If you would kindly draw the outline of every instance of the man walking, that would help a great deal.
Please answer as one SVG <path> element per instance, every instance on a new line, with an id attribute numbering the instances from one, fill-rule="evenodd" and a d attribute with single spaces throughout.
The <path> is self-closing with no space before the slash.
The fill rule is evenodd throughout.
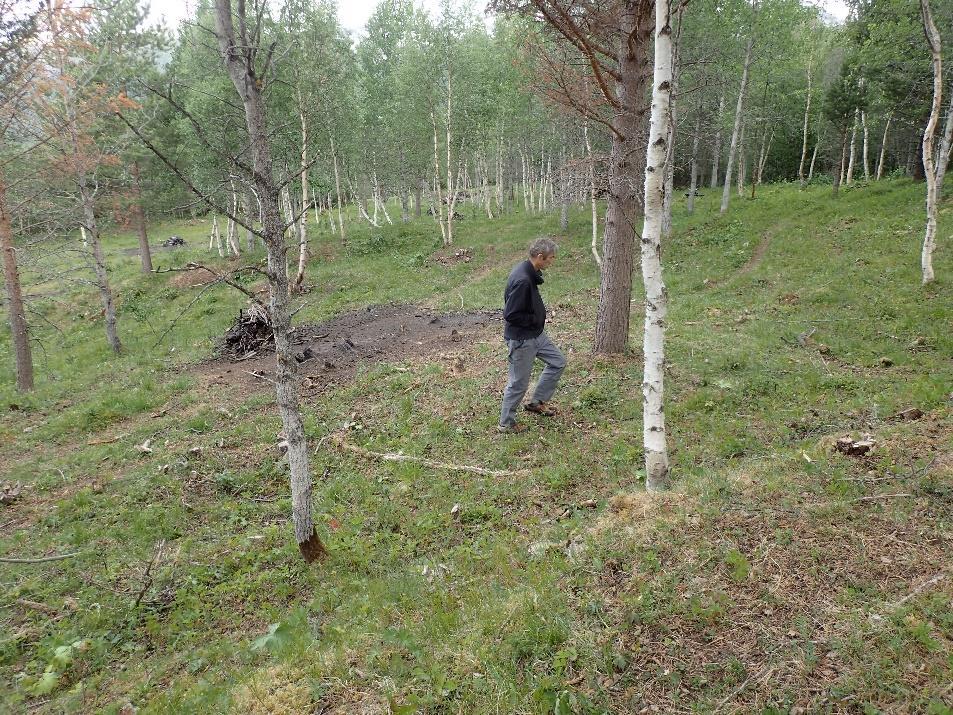
<path id="1" fill-rule="evenodd" d="M 545 333 L 546 309 L 537 287 L 544 282 L 542 271 L 553 264 L 557 247 L 554 241 L 540 237 L 529 246 L 529 259 L 515 266 L 509 276 L 504 295 L 504 338 L 508 346 L 508 381 L 503 398 L 499 427 L 500 432 L 523 432 L 527 427 L 517 423 L 516 412 L 527 390 L 535 359 L 539 358 L 545 365 L 531 400 L 525 407 L 527 411 L 546 416 L 556 415 L 556 410 L 549 404 L 567 360 Z"/>

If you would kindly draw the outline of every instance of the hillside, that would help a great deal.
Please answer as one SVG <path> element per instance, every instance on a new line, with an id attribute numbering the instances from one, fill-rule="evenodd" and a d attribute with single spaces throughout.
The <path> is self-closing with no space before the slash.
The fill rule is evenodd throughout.
<path id="1" fill-rule="evenodd" d="M 237 363 L 212 353 L 247 298 L 192 271 L 139 275 L 132 234 L 106 240 L 126 353 L 113 358 L 103 336 L 92 289 L 40 284 L 43 348 L 37 350 L 38 390 L 26 397 L 15 392 L 8 330 L 0 331 L 0 475 L 23 494 L 0 512 L 0 556 L 78 555 L 55 562 L 0 565 L 0 711 L 19 712 L 165 712 L 321 713 L 948 712 L 953 705 L 953 329 L 949 202 L 941 208 L 936 284 L 920 286 L 923 185 L 886 180 L 830 196 L 830 187 L 767 186 L 720 217 L 714 192 L 700 197 L 693 217 L 677 205 L 675 231 L 664 247 L 669 311 L 667 400 L 675 489 L 657 498 L 641 493 L 641 306 L 633 302 L 632 354 L 621 360 L 590 356 L 599 277 L 589 253 L 587 211 L 575 211 L 542 291 L 551 311 L 550 333 L 570 359 L 557 399 L 562 413 L 518 436 L 495 431 L 506 360 L 496 315 L 506 274 L 532 238 L 556 232 L 557 216 L 515 214 L 491 221 L 464 213 L 455 251 L 442 250 L 432 218 L 375 230 L 354 221 L 347 249 L 322 230 L 296 325 L 320 356 L 304 363 L 307 429 L 316 448 L 314 503 L 331 559 L 310 568 L 301 561 L 291 535 L 289 503 L 267 354 Z M 153 256 L 162 269 L 198 260 L 217 270 L 229 264 L 207 252 L 207 224 L 181 222 L 152 229 L 153 243 L 180 234 L 190 245 Z M 869 436 L 874 446 L 861 456 L 836 451 L 835 440 Z"/>

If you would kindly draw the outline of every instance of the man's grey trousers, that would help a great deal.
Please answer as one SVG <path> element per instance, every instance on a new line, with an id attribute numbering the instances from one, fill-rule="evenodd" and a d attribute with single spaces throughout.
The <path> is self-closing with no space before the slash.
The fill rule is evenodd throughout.
<path id="1" fill-rule="evenodd" d="M 516 413 L 528 388 L 535 358 L 539 358 L 545 365 L 537 384 L 531 401 L 535 403 L 549 401 L 553 395 L 560 377 L 566 367 L 566 358 L 544 332 L 537 337 L 523 340 L 507 340 L 509 355 L 508 383 L 504 393 L 500 421 L 500 426 L 512 426 L 516 421 Z"/>

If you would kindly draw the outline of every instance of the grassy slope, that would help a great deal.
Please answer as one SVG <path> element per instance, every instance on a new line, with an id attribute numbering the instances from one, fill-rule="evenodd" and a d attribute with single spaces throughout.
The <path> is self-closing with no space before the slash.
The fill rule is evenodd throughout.
<path id="1" fill-rule="evenodd" d="M 896 603 L 948 565 L 953 504 L 950 250 L 942 244 L 935 258 L 939 282 L 924 290 L 918 281 L 922 186 L 886 180 L 830 201 L 828 188 L 768 187 L 719 218 L 714 194 L 703 197 L 693 218 L 680 207 L 665 258 L 670 297 L 668 409 L 677 494 L 652 500 L 637 493 L 640 462 L 640 360 L 588 357 L 599 279 L 588 255 L 586 214 L 573 214 L 569 235 L 545 286 L 554 337 L 572 358 L 559 397 L 565 414 L 522 435 L 500 438 L 494 429 L 504 374 L 500 342 L 462 346 L 428 363 L 374 366 L 306 407 L 309 429 L 316 439 L 331 432 L 369 448 L 522 472 L 502 479 L 367 460 L 334 448 L 317 455 L 315 501 L 333 558 L 319 568 L 304 567 L 291 543 L 285 480 L 273 443 L 279 425 L 269 394 L 248 395 L 210 383 L 188 365 L 204 356 L 241 304 L 241 295 L 219 287 L 202 297 L 158 347 L 155 340 L 199 290 L 174 288 L 166 277 L 140 277 L 128 234 L 109 241 L 126 355 L 107 354 L 93 294 L 75 291 L 45 310 L 66 335 L 50 335 L 38 356 L 39 390 L 26 398 L 13 393 L 8 335 L 0 333 L 0 471 L 28 486 L 21 502 L 0 512 L 0 554 L 85 551 L 81 557 L 40 566 L 0 566 L 0 710 L 97 711 L 132 702 L 150 712 L 274 711 L 385 712 L 389 701 L 428 712 L 633 712 L 648 704 L 667 712 L 738 707 L 765 712 L 947 709 L 951 701 L 951 575 Z M 375 231 L 353 225 L 352 249 L 344 253 L 324 234 L 303 321 L 375 302 L 416 301 L 447 309 L 495 307 L 506 272 L 531 237 L 554 229 L 554 218 L 518 216 L 493 222 L 469 218 L 459 225 L 459 245 L 473 247 L 475 260 L 448 268 L 428 262 L 435 226 L 427 221 Z M 873 432 L 879 447 L 864 461 L 831 453 L 827 437 Z M 186 237 L 195 247 L 156 257 L 159 264 L 204 258 L 203 225 L 162 227 Z M 60 675 L 49 701 L 29 694 L 48 666 Z M 166 543 L 139 608 L 134 607 L 154 545 Z M 910 405 L 928 413 L 916 423 L 890 419 Z M 276 622 L 282 624 L 264 649 L 250 646 Z M 761 241 L 768 240 L 761 262 L 745 266 Z M 639 310 L 634 310 L 633 346 L 640 346 Z M 152 438 L 154 453 L 142 456 L 134 446 Z M 54 663 L 56 647 L 82 642 Z M 804 348 L 796 338 L 815 328 Z"/>

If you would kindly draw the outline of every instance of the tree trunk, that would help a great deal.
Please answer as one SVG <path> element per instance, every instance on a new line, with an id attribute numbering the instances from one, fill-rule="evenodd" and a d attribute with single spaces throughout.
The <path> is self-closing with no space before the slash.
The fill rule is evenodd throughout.
<path id="1" fill-rule="evenodd" d="M 439 160 L 439 142 L 437 130 L 437 125 L 435 117 L 435 113 L 432 109 L 431 116 L 434 133 L 434 168 L 435 172 L 434 187 L 434 192 L 436 195 L 436 204 L 433 210 L 434 217 L 438 222 L 441 231 L 443 246 L 448 245 L 447 229 L 444 222 L 443 209 L 443 200 L 441 188 L 441 174 Z"/>
<path id="2" fill-rule="evenodd" d="M 6 180 L 0 166 L 0 251 L 3 257 L 4 282 L 6 289 L 8 315 L 11 331 L 16 372 L 17 390 L 28 391 L 34 389 L 34 379 L 32 355 L 15 250 L 13 243 L 12 226 L 6 200 Z"/>
<path id="3" fill-rule="evenodd" d="M 712 172 L 710 182 L 710 188 L 714 189 L 717 188 L 719 179 L 719 169 L 722 134 L 721 123 L 724 110 L 725 98 L 723 93 L 719 98 L 719 103 L 718 112 L 715 119 L 716 127 L 715 142 L 713 150 Z"/>
<path id="4" fill-rule="evenodd" d="M 595 162 L 592 152 L 588 131 L 588 119 L 583 122 L 584 137 L 588 160 L 588 166 L 591 212 L 591 222 L 592 226 L 591 247 L 592 254 L 597 265 L 602 267 L 602 259 L 599 254 L 597 242 L 598 230 L 598 217 L 594 166 Z"/>
<path id="5" fill-rule="evenodd" d="M 246 248 L 249 252 L 255 250 L 255 236 L 252 228 L 259 216 L 257 216 L 256 207 L 259 202 L 259 200 L 252 188 L 248 187 L 245 192 L 244 198 L 245 206 L 245 218 L 247 225 L 245 230 Z M 238 241 L 237 236 L 234 245 L 234 255 L 239 255 Z"/>
<path id="6" fill-rule="evenodd" d="M 820 138 L 818 138 L 813 151 L 809 169 L 807 179 L 808 184 L 811 182 L 820 143 Z"/>
<path id="7" fill-rule="evenodd" d="M 841 133 L 841 147 L 839 164 L 835 173 L 832 189 L 832 194 L 835 199 L 839 193 L 839 188 L 841 184 L 845 169 L 845 164 L 847 145 L 847 132 L 845 127 Z"/>
<path id="8" fill-rule="evenodd" d="M 616 96 L 621 108 L 615 112 L 612 121 L 613 130 L 609 169 L 609 189 L 599 302 L 593 350 L 597 353 L 608 354 L 624 352 L 628 345 L 636 223 L 643 207 L 644 198 L 639 195 L 644 176 L 646 153 L 638 147 L 644 146 L 647 72 L 647 64 L 642 53 L 647 46 L 653 25 L 651 12 L 638 13 L 642 8 L 640 3 L 628 2 L 623 7 L 620 21 L 621 37 L 617 48 L 620 79 L 616 85 Z"/>
<path id="9" fill-rule="evenodd" d="M 927 187 L 926 209 L 927 219 L 921 255 L 922 284 L 926 285 L 935 279 L 932 263 L 932 254 L 935 246 L 937 223 L 937 167 L 934 162 L 934 142 L 936 126 L 938 122 L 942 104 L 942 76 L 941 39 L 933 20 L 928 0 L 920 0 L 922 19 L 926 37 L 931 53 L 933 72 L 933 96 L 930 116 L 923 135 L 922 146 L 922 157 Z"/>
<path id="10" fill-rule="evenodd" d="M 937 181 L 936 192 L 937 200 L 941 200 L 944 180 L 950 157 L 951 144 L 953 144 L 953 90 L 951 94 L 950 102 L 948 106 L 943 135 L 936 161 L 936 171 Z"/>
<path id="11" fill-rule="evenodd" d="M 300 411 L 297 384 L 297 363 L 292 352 L 289 336 L 291 321 L 289 288 L 284 267 L 286 250 L 278 201 L 278 189 L 272 173 L 272 163 L 261 81 L 257 76 L 246 32 L 246 17 L 239 17 L 242 36 L 236 39 L 232 18 L 231 0 L 215 0 L 217 38 L 232 82 L 243 103 L 253 162 L 253 178 L 262 203 L 262 231 L 268 258 L 267 272 L 270 289 L 270 313 L 275 341 L 277 363 L 275 376 L 277 400 L 288 448 L 287 455 L 291 478 L 292 513 L 296 540 L 304 559 L 309 562 L 322 557 L 326 553 L 312 521 L 311 506 L 311 479 L 308 447 Z"/>
<path id="12" fill-rule="evenodd" d="M 668 140 L 673 138 L 670 128 L 670 104 L 672 88 L 672 32 L 669 20 L 670 0 L 655 0 L 656 19 L 654 71 L 650 126 L 644 188 L 645 205 L 643 230 L 641 240 L 641 265 L 645 293 L 643 401 L 643 440 L 645 459 L 646 489 L 650 491 L 666 490 L 669 485 L 669 465 L 667 451 L 664 405 L 664 344 L 667 308 L 667 296 L 662 274 L 661 255 L 661 237 L 664 221 L 666 162 L 669 156 Z"/>
<path id="13" fill-rule="evenodd" d="M 414 214 L 417 219 L 421 218 L 422 214 L 422 193 L 425 181 L 421 178 L 417 183 L 414 192 Z"/>
<path id="14" fill-rule="evenodd" d="M 748 41 L 745 54 L 740 88 L 738 96 L 733 129 L 728 158 L 720 208 L 720 213 L 724 214 L 728 209 L 730 197 L 732 173 L 738 147 L 741 128 L 744 100 L 748 82 L 749 71 L 753 53 L 754 39 L 753 29 Z"/>
<path id="15" fill-rule="evenodd" d="M 694 130 L 690 170 L 690 183 L 686 207 L 687 212 L 690 216 L 694 211 L 695 196 L 698 186 L 698 154 L 700 142 L 702 111 L 702 106 L 700 102 L 697 111 L 696 120 Z"/>
<path id="16" fill-rule="evenodd" d="M 804 168 L 807 154 L 809 122 L 811 101 L 812 87 L 813 49 L 809 61 L 807 71 L 807 89 L 802 136 L 802 149 L 798 172 L 798 176 L 800 187 L 803 191 L 806 185 L 804 174 Z"/>
<path id="17" fill-rule="evenodd" d="M 292 292 L 299 293 L 303 283 L 308 259 L 307 224 L 308 190 L 308 155 L 307 150 L 308 134 L 307 121 L 302 102 L 301 94 L 299 88 L 298 93 L 299 115 L 301 131 L 301 141 L 300 160 L 301 172 L 300 176 L 301 188 L 301 213 L 296 222 L 297 233 L 299 244 L 299 252 L 297 272 L 292 287 Z"/>
<path id="18" fill-rule="evenodd" d="M 855 109 L 854 121 L 852 126 L 849 150 L 849 159 L 847 167 L 846 180 L 846 185 L 852 185 L 855 162 L 856 144 L 856 138 L 859 119 L 859 109 Z"/>
<path id="19" fill-rule="evenodd" d="M 744 184 L 746 176 L 747 166 L 747 156 L 745 138 L 747 123 L 743 122 L 741 128 L 738 151 L 738 161 L 737 182 L 736 186 L 739 199 L 743 196 Z"/>
<path id="20" fill-rule="evenodd" d="M 342 246 L 347 246 L 345 229 L 342 210 L 342 202 L 341 187 L 338 164 L 338 160 L 334 140 L 334 135 L 329 126 L 329 136 L 332 153 L 335 182 L 338 228 L 340 232 Z"/>
<path id="21" fill-rule="evenodd" d="M 885 153 L 887 142 L 887 136 L 892 117 L 892 111 L 888 116 L 885 125 L 876 174 L 876 180 L 880 180 L 882 177 L 884 167 Z"/>
<path id="22" fill-rule="evenodd" d="M 80 172 L 79 180 L 80 198 L 82 206 L 85 226 L 92 251 L 94 272 L 102 304 L 107 340 L 114 353 L 119 354 L 123 349 L 118 335 L 117 320 L 113 295 L 109 283 L 106 263 L 101 244 L 101 240 L 95 213 L 93 197 L 88 188 L 85 173 Z"/>
<path id="23" fill-rule="evenodd" d="M 860 116 L 863 135 L 862 161 L 863 165 L 864 177 L 865 182 L 869 183 L 870 179 L 869 156 L 869 131 L 866 119 L 866 113 L 861 111 Z"/>
<path id="24" fill-rule="evenodd" d="M 560 229 L 564 234 L 568 229 L 569 196 L 568 173 L 565 168 L 565 156 L 563 155 L 559 171 L 560 179 Z"/>
<path id="25" fill-rule="evenodd" d="M 143 273 L 152 273 L 153 269 L 150 248 L 148 241 L 144 211 L 142 203 L 142 195 L 139 165 L 137 161 L 133 161 L 130 167 L 135 194 L 135 198 L 132 208 L 132 215 L 136 228 L 140 248 L 141 268 Z"/>

